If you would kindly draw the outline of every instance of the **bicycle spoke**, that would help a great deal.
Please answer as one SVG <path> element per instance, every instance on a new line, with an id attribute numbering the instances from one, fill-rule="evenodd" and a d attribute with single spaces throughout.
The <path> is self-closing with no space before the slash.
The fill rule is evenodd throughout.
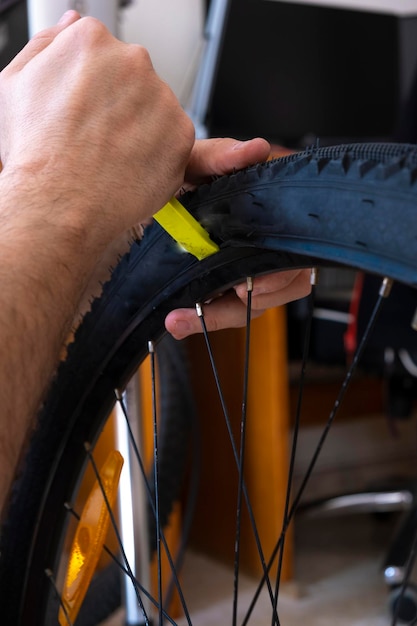
<path id="1" fill-rule="evenodd" d="M 389 294 L 392 281 L 384 279 L 376 302 L 365 331 L 347 372 L 302 482 L 292 502 L 291 497 L 297 445 L 301 417 L 304 382 L 306 375 L 311 326 L 311 315 L 308 319 L 304 340 L 304 346 L 300 371 L 300 386 L 294 420 L 294 427 L 281 532 L 268 563 L 266 564 L 244 478 L 245 468 L 245 453 L 251 326 L 252 281 L 248 279 L 243 381 L 239 440 L 233 436 L 230 420 L 211 348 L 202 308 L 197 307 L 222 408 L 227 427 L 238 472 L 234 561 L 233 574 L 232 625 L 237 626 L 238 622 L 242 507 L 245 500 L 248 509 L 263 571 L 263 576 L 241 625 L 246 626 L 251 616 L 263 585 L 267 585 L 272 607 L 271 626 L 280 626 L 278 604 L 286 534 L 307 486 L 329 432 L 353 377 L 384 300 Z M 159 503 L 159 455 L 156 374 L 156 356 L 154 346 L 150 341 L 149 348 L 151 364 L 154 464 L 154 495 L 151 490 L 129 421 L 121 393 L 116 392 L 117 400 L 122 408 L 129 431 L 129 437 L 141 470 L 156 521 L 156 543 L 158 572 L 157 599 L 142 586 L 133 573 L 127 561 L 119 538 L 120 549 L 125 564 L 106 546 L 102 546 L 123 573 L 131 580 L 147 625 L 151 623 L 141 599 L 146 597 L 158 612 L 160 626 L 166 621 L 175 626 L 177 622 L 163 609 L 162 546 L 166 549 L 172 572 L 174 583 L 177 587 L 188 624 L 192 624 L 180 586 L 175 566 L 169 553 L 161 526 Z M 398 597 L 396 611 L 392 619 L 392 626 L 396 626 L 401 603 L 406 589 L 417 552 L 417 539 L 415 539 L 407 566 L 401 593 Z M 60 595 L 52 571 L 47 569 L 46 573 L 63 610 L 68 626 L 73 626 Z M 100 479 L 90 447 L 86 443 L 86 449 L 98 481 Z M 270 570 L 277 561 L 277 575 L 272 590 L 270 578 Z M 313 307 L 314 286 L 309 301 L 310 312 Z M 77 518 L 77 513 L 66 504 L 67 510 Z M 115 520 L 110 519 L 117 536 Z M 104 487 L 101 488 L 105 499 Z"/>
<path id="2" fill-rule="evenodd" d="M 150 506 L 155 519 L 156 519 L 156 512 L 155 499 L 152 493 L 141 455 L 133 432 L 130 423 L 127 409 L 123 399 L 123 395 L 116 389 L 115 394 L 120 406 L 127 425 L 129 439 L 133 448 L 133 452 L 141 473 Z M 159 530 L 160 538 L 165 550 L 174 584 L 179 596 L 184 615 L 189 626 L 191 626 L 191 620 L 180 581 L 177 572 L 177 568 L 174 562 L 163 530 L 159 525 Z M 159 607 L 159 603 L 152 600 L 155 606 Z M 166 613 L 163 611 L 165 618 Z"/>
<path id="3" fill-rule="evenodd" d="M 68 613 L 67 608 L 65 604 L 62 599 L 61 595 L 59 591 L 52 571 L 48 569 L 44 571 L 53 588 L 57 599 L 62 610 L 65 618 L 67 622 L 67 626 L 73 626 L 73 622 L 72 622 Z"/>
<path id="4" fill-rule="evenodd" d="M 207 328 L 204 317 L 203 309 L 201 303 L 196 303 L 196 311 L 201 323 L 204 338 L 217 390 L 230 440 L 235 461 L 238 471 L 239 469 L 239 458 L 236 445 L 231 426 L 231 423 L 221 385 Z M 263 579 L 266 583 L 272 608 L 274 605 L 274 599 L 273 592 L 269 576 L 269 569 L 267 567 L 260 539 L 249 496 L 244 478 L 242 476 L 242 492 L 244 496 L 255 541 L 263 573 Z"/>
<path id="5" fill-rule="evenodd" d="M 269 572 L 282 546 L 286 532 L 298 508 L 299 504 L 307 486 L 331 427 L 337 414 L 360 360 L 376 322 L 384 301 L 389 296 L 393 283 L 392 279 L 384 278 L 381 285 L 377 299 L 358 347 L 345 376 L 338 394 L 314 453 L 311 459 L 302 482 L 293 501 L 285 524 L 280 536 L 277 541 L 267 565 L 267 572 Z M 266 579 L 264 575 L 259 584 L 249 608 L 247 616 L 241 626 L 246 626 L 258 599 Z"/>
<path id="6" fill-rule="evenodd" d="M 121 573 L 131 579 L 131 577 L 127 568 L 108 546 L 104 545 L 103 549 L 117 566 Z M 155 608 L 159 611 L 160 607 L 158 602 L 152 595 L 149 590 L 144 587 L 136 577 L 134 577 L 132 583 L 133 585 L 137 587 L 142 594 L 152 603 Z M 177 624 L 164 609 L 161 609 L 164 617 L 173 626 L 177 626 Z M 68 505 L 66 506 L 67 511 L 73 515 L 75 519 L 79 521 L 80 517 L 74 509 Z M 57 590 L 57 592 L 57 596 L 62 606 L 62 601 Z M 53 574 L 48 569 L 46 572 L 48 576 Z M 54 586 L 56 590 L 56 585 Z"/>
<path id="7" fill-rule="evenodd" d="M 410 553 L 406 565 L 404 578 L 401 584 L 401 590 L 397 600 L 396 608 L 395 609 L 391 626 L 397 626 L 397 622 L 398 623 L 401 605 L 405 594 L 406 589 L 410 580 L 411 574 L 416 561 L 417 555 L 417 530 L 416 530 L 413 541 Z"/>
<path id="8" fill-rule="evenodd" d="M 134 587 L 139 606 L 144 616 L 146 626 L 149 626 L 150 622 L 149 618 L 147 615 L 142 599 L 139 592 L 140 591 L 135 582 L 135 577 L 132 571 L 124 549 L 123 544 L 112 509 L 108 500 L 101 477 L 92 453 L 90 444 L 85 443 L 85 449 L 97 480 L 100 486 L 104 500 L 106 504 L 110 518 L 111 524 L 115 533 L 119 548 L 130 579 Z"/>
<path id="9" fill-rule="evenodd" d="M 288 523 L 290 522 L 296 511 L 307 486 L 331 427 L 342 403 L 353 376 L 356 370 L 360 360 L 376 322 L 384 301 L 388 297 L 392 287 L 393 281 L 385 277 L 382 282 L 378 297 L 373 310 L 372 311 L 367 325 L 351 363 L 348 369 L 333 407 L 309 465 L 304 478 L 295 498 L 290 511 Z"/>
<path id="10" fill-rule="evenodd" d="M 232 624 L 236 626 L 237 622 L 238 597 L 239 585 L 240 545 L 241 533 L 242 500 L 243 488 L 244 464 L 246 428 L 248 387 L 249 369 L 250 337 L 252 303 L 253 279 L 248 277 L 247 282 L 246 332 L 245 343 L 244 371 L 240 433 L 240 445 L 238 487 L 237 496 L 236 519 L 235 554 L 234 565 L 234 586 L 233 601 Z"/>
<path id="11" fill-rule="evenodd" d="M 291 502 L 291 497 L 299 432 L 300 428 L 302 403 L 303 399 L 304 385 L 309 354 L 312 322 L 313 316 L 314 288 L 317 284 L 318 270 L 314 268 L 311 273 L 311 279 L 312 291 L 308 299 L 309 314 L 307 318 L 307 324 L 304 336 L 304 344 L 303 348 L 299 387 L 296 410 L 294 418 L 294 430 L 290 458 L 283 518 L 283 523 L 281 533 L 284 537 L 279 552 L 276 583 L 275 588 L 275 609 L 277 612 L 278 598 L 282 572 L 283 560 L 285 545 L 285 529 L 289 524 L 288 519 Z"/>
<path id="12" fill-rule="evenodd" d="M 117 566 L 121 573 L 125 575 L 129 578 L 131 578 L 128 570 L 126 567 L 115 554 L 107 545 L 103 545 L 103 550 L 113 561 Z M 153 605 L 159 611 L 159 604 L 149 591 L 140 583 L 136 577 L 134 577 L 134 584 L 140 591 Z M 80 520 L 80 516 L 70 505 L 66 504 L 65 507 L 70 514 L 78 521 Z M 177 626 L 176 622 L 170 617 L 166 611 L 162 609 L 163 613 L 163 617 L 170 622 L 173 626 Z M 60 598 L 57 591 L 58 598 Z M 62 600 L 59 601 L 62 603 Z"/>
<path id="13" fill-rule="evenodd" d="M 160 516 L 159 480 L 159 466 L 158 455 L 159 451 L 158 442 L 157 404 L 156 395 L 156 376 L 155 353 L 154 344 L 150 340 L 148 346 L 151 364 L 152 405 L 153 428 L 154 462 L 155 516 L 156 528 L 157 571 L 158 600 L 160 605 L 159 616 L 159 626 L 163 625 L 162 606 L 162 568 L 161 545 Z"/>

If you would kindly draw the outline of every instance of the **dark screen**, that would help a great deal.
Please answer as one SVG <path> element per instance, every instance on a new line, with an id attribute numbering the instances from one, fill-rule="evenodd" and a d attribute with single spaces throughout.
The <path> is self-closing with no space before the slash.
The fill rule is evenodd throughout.
<path id="1" fill-rule="evenodd" d="M 274 141 L 298 143 L 308 136 L 320 136 L 324 138 L 386 138 L 391 135 L 396 122 L 399 102 L 399 18 L 388 15 L 263 0 L 232 0 L 209 118 L 210 131 L 215 135 L 230 134 L 241 137 L 262 135 Z"/>

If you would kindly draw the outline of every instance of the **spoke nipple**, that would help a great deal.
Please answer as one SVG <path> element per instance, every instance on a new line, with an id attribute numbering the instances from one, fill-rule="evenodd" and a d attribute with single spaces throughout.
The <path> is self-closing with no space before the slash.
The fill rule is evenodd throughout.
<path id="1" fill-rule="evenodd" d="M 311 269 L 310 282 L 310 283 L 312 286 L 316 286 L 318 284 L 319 280 L 319 268 L 315 267 Z"/>
<path id="2" fill-rule="evenodd" d="M 253 282 L 254 282 L 252 277 L 247 277 L 247 292 L 252 292 L 253 290 Z"/>
<path id="3" fill-rule="evenodd" d="M 54 578 L 53 577 L 53 572 L 48 568 L 43 571 L 45 571 L 45 575 L 50 579 Z"/>
<path id="4" fill-rule="evenodd" d="M 203 317 L 203 312 L 202 305 L 200 303 L 196 303 L 195 308 L 196 306 L 196 311 L 199 318 Z"/>
<path id="5" fill-rule="evenodd" d="M 148 351 L 151 355 L 152 354 L 155 352 L 155 348 L 154 343 L 153 341 L 148 341 Z"/>
<path id="6" fill-rule="evenodd" d="M 87 453 L 90 454 L 92 449 L 91 444 L 88 442 L 84 442 L 84 448 Z"/>
<path id="7" fill-rule="evenodd" d="M 122 400 L 123 396 L 123 392 L 121 390 L 117 389 L 114 390 L 116 400 L 120 402 Z"/>
<path id="8" fill-rule="evenodd" d="M 416 309 L 411 322 L 411 326 L 413 330 L 417 331 L 417 307 Z"/>
<path id="9" fill-rule="evenodd" d="M 386 298 L 389 296 L 393 285 L 393 280 L 387 277 L 385 277 L 382 282 L 379 293 L 380 296 Z"/>

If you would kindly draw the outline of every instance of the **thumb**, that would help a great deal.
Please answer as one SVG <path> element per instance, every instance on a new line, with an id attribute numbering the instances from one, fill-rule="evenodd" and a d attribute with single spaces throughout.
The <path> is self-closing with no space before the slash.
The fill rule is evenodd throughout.
<path id="1" fill-rule="evenodd" d="M 187 182 L 198 184 L 202 181 L 202 177 L 209 177 L 215 175 L 227 174 L 265 160 L 269 157 L 270 151 L 270 146 L 268 142 L 261 138 L 257 138 L 246 141 L 240 141 L 228 138 L 219 138 L 215 139 L 201 140 L 195 143 L 186 172 L 185 178 Z"/>

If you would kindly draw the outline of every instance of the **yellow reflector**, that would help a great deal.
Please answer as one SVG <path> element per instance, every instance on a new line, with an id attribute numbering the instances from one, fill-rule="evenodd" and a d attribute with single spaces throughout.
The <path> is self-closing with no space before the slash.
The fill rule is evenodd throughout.
<path id="1" fill-rule="evenodd" d="M 116 500 L 120 475 L 123 464 L 123 459 L 119 451 L 112 451 L 99 472 L 100 480 L 96 479 L 88 497 L 80 518 L 71 548 L 62 596 L 62 601 L 67 614 L 61 607 L 59 614 L 59 626 L 68 626 L 68 619 L 74 624 L 98 563 L 106 537 L 110 521 L 110 515 L 103 493 L 103 489 L 109 505 L 113 510 Z"/>

